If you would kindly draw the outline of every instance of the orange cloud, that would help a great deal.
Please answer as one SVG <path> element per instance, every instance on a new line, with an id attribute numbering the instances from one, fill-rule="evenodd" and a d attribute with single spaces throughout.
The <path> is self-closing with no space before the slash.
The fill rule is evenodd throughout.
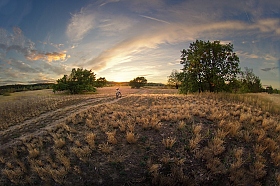
<path id="1" fill-rule="evenodd" d="M 35 51 L 33 51 L 26 56 L 27 59 L 33 61 L 40 60 L 49 61 L 47 62 L 58 61 L 64 61 L 71 56 L 64 53 L 53 52 L 51 53 L 38 53 Z"/>

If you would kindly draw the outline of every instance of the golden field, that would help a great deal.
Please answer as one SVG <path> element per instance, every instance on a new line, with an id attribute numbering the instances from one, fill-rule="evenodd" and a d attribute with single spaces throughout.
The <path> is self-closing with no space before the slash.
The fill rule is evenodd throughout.
<path id="1" fill-rule="evenodd" d="M 280 185 L 280 179 L 280 119 L 275 97 L 272 101 L 265 95 L 243 95 L 213 94 L 208 93 L 197 95 L 178 95 L 174 89 L 131 89 L 127 87 L 120 87 L 123 95 L 122 99 L 114 99 L 115 87 L 98 89 L 97 93 L 84 95 L 69 95 L 45 93 L 38 95 L 35 90 L 30 96 L 23 96 L 0 97 L 1 110 L 0 137 L 0 185 Z"/>

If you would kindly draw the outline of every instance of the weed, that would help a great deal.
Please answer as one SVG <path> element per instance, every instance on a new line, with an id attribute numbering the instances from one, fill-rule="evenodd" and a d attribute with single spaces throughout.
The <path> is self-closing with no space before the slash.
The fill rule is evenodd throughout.
<path id="1" fill-rule="evenodd" d="M 221 139 L 225 139 L 225 138 L 228 134 L 230 132 L 226 132 L 222 129 L 218 129 L 216 135 L 217 137 Z"/>
<path id="2" fill-rule="evenodd" d="M 193 126 L 193 131 L 194 135 L 195 135 L 199 134 L 202 129 L 202 125 L 201 124 Z"/>
<path id="3" fill-rule="evenodd" d="M 243 131 L 243 137 L 244 139 L 247 143 L 250 142 L 251 138 L 251 136 L 250 132 L 246 130 L 247 131 Z"/>
<path id="4" fill-rule="evenodd" d="M 130 131 L 126 133 L 126 139 L 128 143 L 133 144 L 131 143 L 136 143 L 137 139 L 136 135 L 132 132 Z"/>
<path id="5" fill-rule="evenodd" d="M 208 148 L 214 155 L 218 155 L 222 153 L 223 151 L 224 153 L 225 148 L 223 144 L 224 142 L 223 140 L 217 137 L 215 137 L 208 143 L 208 147 L 206 149 Z"/>
<path id="6" fill-rule="evenodd" d="M 66 144 L 65 139 L 61 138 L 54 138 L 54 142 L 55 148 L 62 148 L 65 144 L 65 142 Z"/>
<path id="7" fill-rule="evenodd" d="M 276 166 L 280 166 L 280 152 L 272 152 L 271 154 L 271 158 L 273 162 L 275 165 Z"/>
<path id="8" fill-rule="evenodd" d="M 91 149 L 94 149 L 95 147 L 95 139 L 96 135 L 92 132 L 88 133 L 87 133 L 85 137 L 86 142 L 88 143 Z"/>
<path id="9" fill-rule="evenodd" d="M 28 149 L 29 155 L 30 158 L 35 158 L 39 156 L 40 152 L 37 148 L 30 148 Z"/>
<path id="10" fill-rule="evenodd" d="M 119 128 L 121 132 L 125 132 L 126 130 L 126 124 L 124 122 L 120 122 L 119 124 Z"/>
<path id="11" fill-rule="evenodd" d="M 113 147 L 108 144 L 108 142 L 106 143 L 99 144 L 99 146 L 98 146 L 100 151 L 103 153 L 104 153 L 108 154 L 112 152 Z"/>
<path id="12" fill-rule="evenodd" d="M 189 147 L 193 150 L 197 149 L 198 147 L 199 142 L 203 139 L 202 138 L 201 134 L 197 134 L 195 137 L 189 140 Z"/>
<path id="13" fill-rule="evenodd" d="M 214 158 L 207 160 L 206 167 L 211 170 L 212 173 L 215 174 L 221 174 L 225 172 L 226 170 L 225 166 L 221 163 L 220 159 L 216 157 L 214 157 Z"/>
<path id="14" fill-rule="evenodd" d="M 254 150 L 256 154 L 261 154 L 268 148 L 264 146 L 259 144 L 257 144 L 254 146 Z"/>
<path id="15" fill-rule="evenodd" d="M 184 121 L 180 121 L 178 127 L 179 130 L 184 130 L 186 126 L 186 123 Z"/>
<path id="16" fill-rule="evenodd" d="M 107 136 L 107 141 L 112 144 L 117 144 L 117 139 L 115 138 L 116 132 L 116 130 L 112 131 L 114 132 L 106 132 Z"/>
<path id="17" fill-rule="evenodd" d="M 174 137 L 169 137 L 167 138 L 162 140 L 163 145 L 164 143 L 165 148 L 170 149 L 171 149 L 176 142 L 176 137 L 172 138 Z"/>
<path id="18" fill-rule="evenodd" d="M 265 164 L 262 162 L 257 160 L 257 161 L 253 163 L 253 164 L 250 168 L 250 169 L 252 173 L 256 179 L 259 179 L 265 176 L 266 174 L 266 170 L 263 168 L 265 168 Z"/>

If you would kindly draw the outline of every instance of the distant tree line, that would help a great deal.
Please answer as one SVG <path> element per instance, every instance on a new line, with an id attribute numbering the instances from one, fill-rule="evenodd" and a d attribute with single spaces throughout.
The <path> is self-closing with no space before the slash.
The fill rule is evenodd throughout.
<path id="1" fill-rule="evenodd" d="M 34 90 L 51 89 L 53 85 L 53 83 L 40 83 L 38 84 L 31 84 L 25 85 L 27 84 L 22 84 L 8 85 L 0 86 L 0 95 L 2 95 L 10 93 L 25 91 Z"/>
<path id="2" fill-rule="evenodd" d="M 184 66 L 181 72 L 174 70 L 172 72 L 168 78 L 168 84 L 179 89 L 180 92 L 185 94 L 195 92 L 202 92 L 206 91 L 213 92 L 219 92 L 248 93 L 263 92 L 263 91 L 271 93 L 278 91 L 271 88 L 263 89 L 261 84 L 261 80 L 253 73 L 253 69 L 246 68 L 242 72 L 239 66 L 239 57 L 233 51 L 233 44 L 222 44 L 218 41 L 211 42 L 207 41 L 196 40 L 196 42 L 191 43 L 188 50 L 184 49 L 181 52 L 181 58 L 180 63 Z"/>

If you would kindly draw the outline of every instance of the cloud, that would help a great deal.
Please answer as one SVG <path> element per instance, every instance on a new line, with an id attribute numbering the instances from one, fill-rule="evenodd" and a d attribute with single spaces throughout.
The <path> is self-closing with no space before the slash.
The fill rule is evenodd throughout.
<path id="1" fill-rule="evenodd" d="M 273 69 L 278 69 L 280 67 L 274 67 L 270 68 L 264 68 L 260 70 L 266 71 L 275 70 Z"/>
<path id="2" fill-rule="evenodd" d="M 261 58 L 261 57 L 255 54 L 249 54 L 248 52 L 240 51 L 236 51 L 236 54 L 240 57 L 242 57 L 246 59 L 256 59 Z"/>
<path id="3" fill-rule="evenodd" d="M 95 18 L 94 14 L 90 13 L 85 9 L 87 8 L 82 8 L 79 13 L 72 14 L 72 16 L 67 27 L 66 33 L 69 38 L 73 41 L 76 42 L 80 41 L 85 37 L 88 32 L 94 28 L 95 22 Z"/>
<path id="4" fill-rule="evenodd" d="M 35 69 L 28 64 L 24 63 L 24 62 L 19 60 L 19 61 L 15 59 L 11 59 L 7 61 L 10 66 L 17 69 L 22 72 L 33 73 L 38 73 L 39 71 Z"/>
<path id="5" fill-rule="evenodd" d="M 60 52 L 55 52 L 49 53 L 51 52 L 43 53 L 38 53 L 37 51 L 33 50 L 31 51 L 26 55 L 26 59 L 33 61 L 38 60 L 43 60 L 48 62 L 57 61 L 66 61 L 69 57 L 70 59 L 70 55 L 68 55 L 64 52 L 58 53 Z"/>
<path id="6" fill-rule="evenodd" d="M 46 73 L 48 72 L 52 74 L 53 73 L 58 74 L 56 75 L 61 75 L 69 73 L 66 70 L 66 65 L 61 65 L 63 64 L 56 65 L 49 63 L 43 63 L 41 66 L 42 70 L 40 71 L 44 71 Z"/>
<path id="7" fill-rule="evenodd" d="M 45 53 L 37 51 L 35 48 L 35 44 L 24 36 L 21 29 L 17 27 L 13 27 L 13 34 L 8 35 L 8 32 L 4 29 L 0 28 L 0 49 L 1 49 L 6 53 L 13 50 L 24 55 L 26 59 L 33 61 L 38 60 L 43 60 L 48 62 L 57 61 L 65 61 L 71 56 L 66 54 L 66 52 L 45 52 Z"/>
<path id="8" fill-rule="evenodd" d="M 102 16 L 102 19 L 100 19 L 98 27 L 102 31 L 102 35 L 108 35 L 109 32 L 109 35 L 115 35 L 119 34 L 119 33 L 129 29 L 130 28 L 135 24 L 135 21 L 134 21 L 128 17 L 122 16 L 115 16 L 109 15 L 106 15 Z"/>
<path id="9" fill-rule="evenodd" d="M 147 16 L 143 15 L 139 15 L 142 17 L 156 21 L 164 23 L 171 24 L 171 23 L 163 20 L 152 17 Z"/>
<path id="10" fill-rule="evenodd" d="M 256 22 L 258 23 L 252 26 L 257 28 L 262 32 L 273 32 L 277 34 L 280 34 L 279 29 L 280 31 L 280 21 L 279 19 L 275 19 L 269 18 L 271 19 L 262 19 Z"/>
<path id="11" fill-rule="evenodd" d="M 101 7 L 106 5 L 110 3 L 115 3 L 121 1 L 119 0 L 104 0 L 99 6 Z"/>

